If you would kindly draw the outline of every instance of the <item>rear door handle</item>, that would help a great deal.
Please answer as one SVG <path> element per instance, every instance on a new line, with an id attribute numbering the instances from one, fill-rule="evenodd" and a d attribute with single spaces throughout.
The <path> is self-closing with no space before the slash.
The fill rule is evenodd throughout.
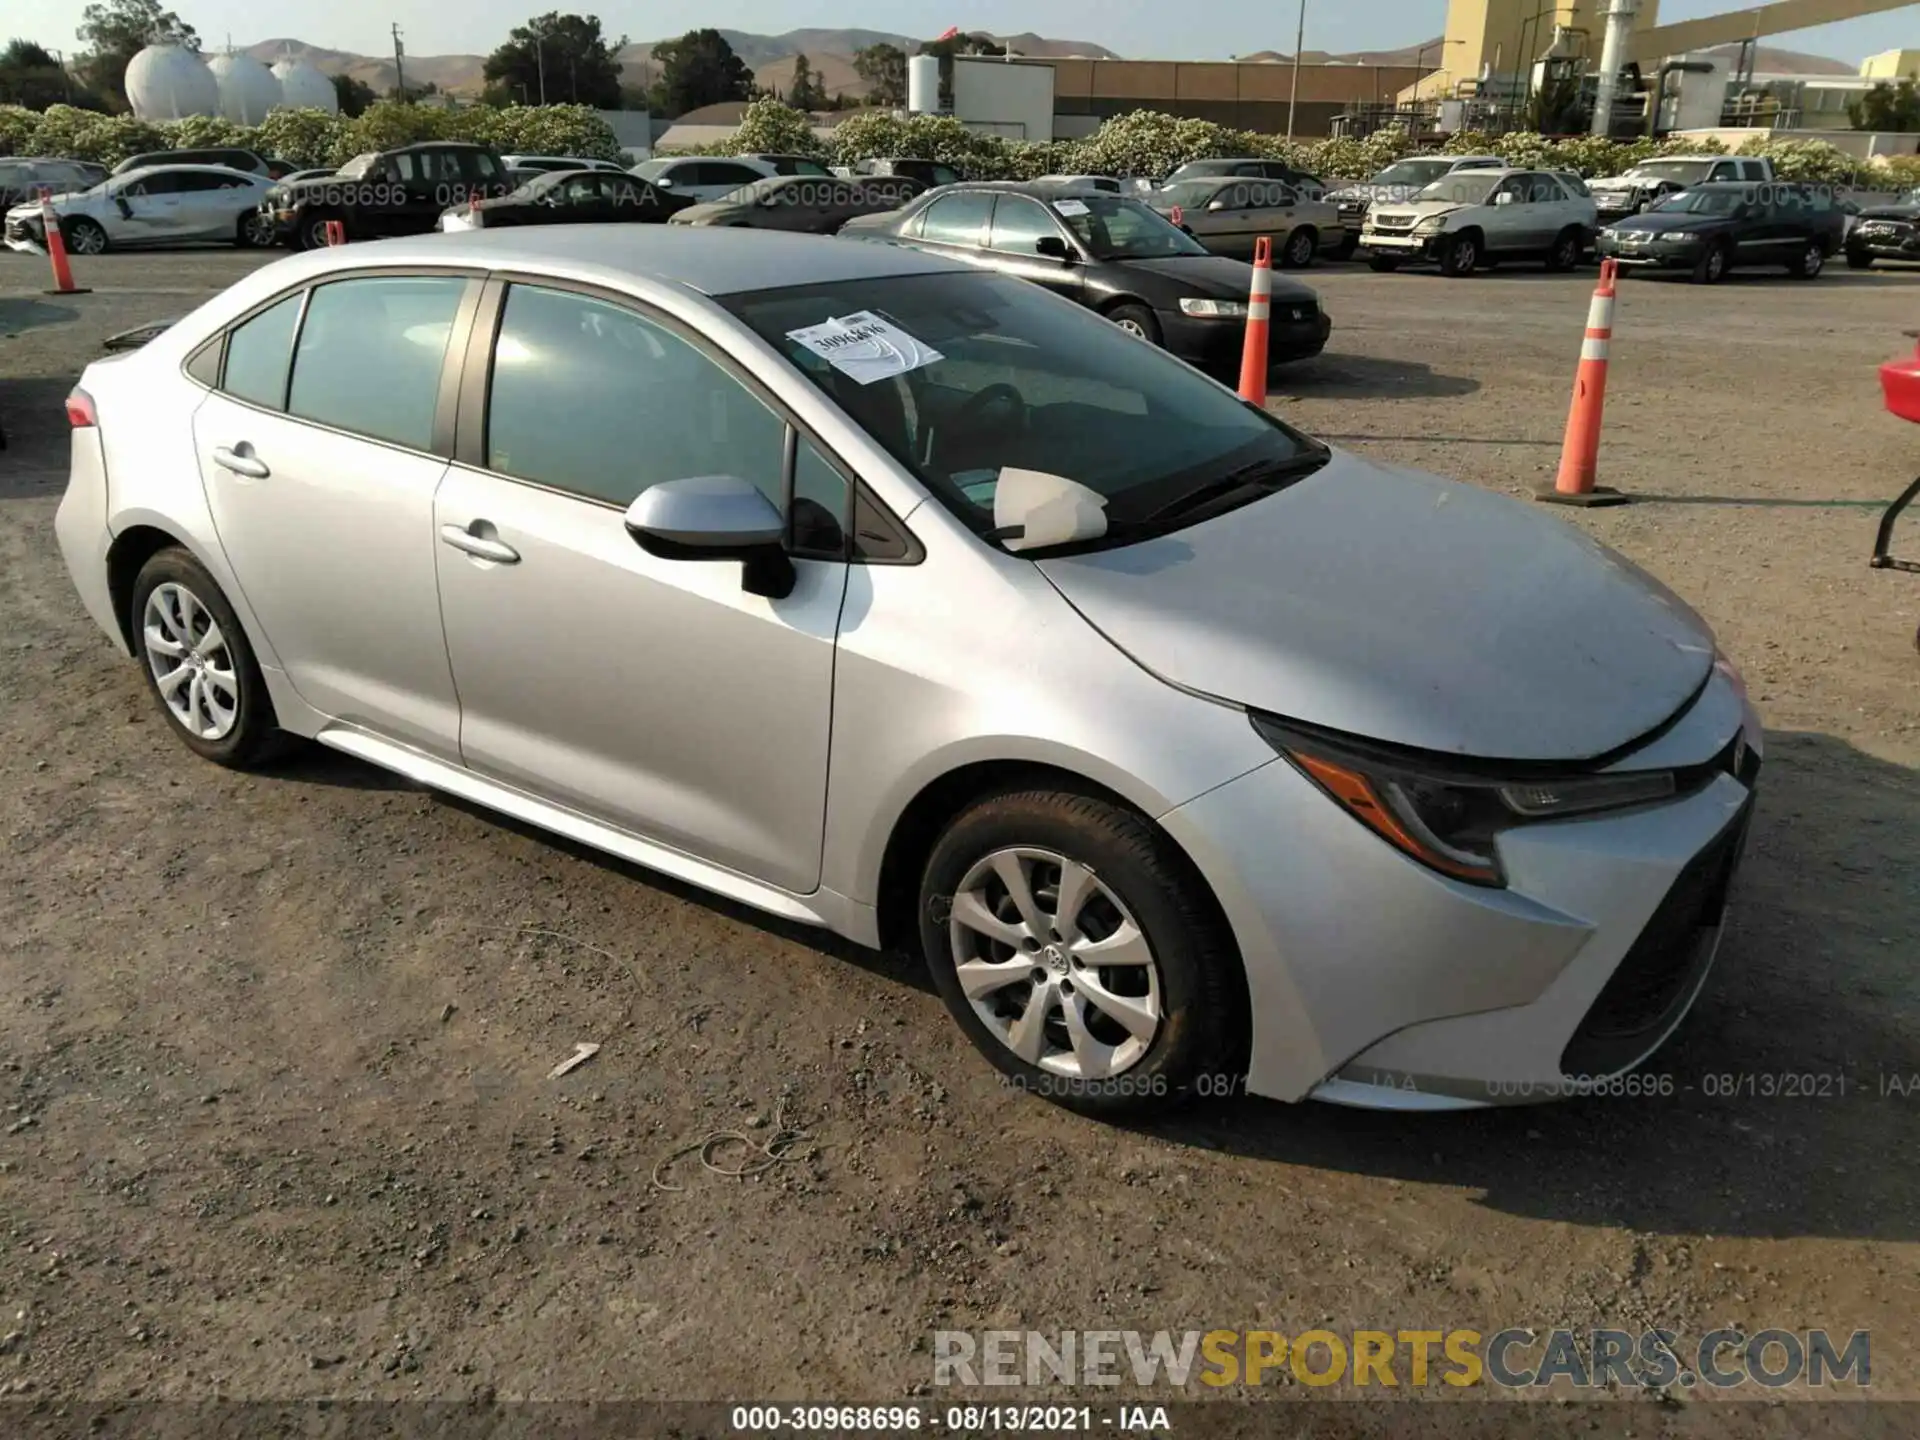
<path id="1" fill-rule="evenodd" d="M 216 464 L 236 474 L 253 479 L 265 479 L 271 475 L 270 467 L 249 453 L 240 453 L 251 449 L 243 444 L 239 449 L 222 446 L 214 448 L 213 457 Z"/>
<path id="2" fill-rule="evenodd" d="M 521 559 L 519 552 L 501 541 L 472 533 L 469 529 L 453 524 L 444 524 L 440 532 L 443 542 L 470 555 L 499 564 L 514 564 Z"/>

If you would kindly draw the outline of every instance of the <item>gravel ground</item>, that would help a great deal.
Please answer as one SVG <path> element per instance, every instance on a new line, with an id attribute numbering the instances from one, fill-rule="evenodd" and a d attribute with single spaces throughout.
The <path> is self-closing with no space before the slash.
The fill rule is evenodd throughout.
<path id="1" fill-rule="evenodd" d="M 1920 1033 L 1917 577 L 1865 568 L 1875 511 L 1916 469 L 1914 435 L 1881 411 L 1873 366 L 1899 349 L 1920 273 L 1736 278 L 1717 291 L 1641 278 L 1622 285 L 1602 472 L 1637 504 L 1570 515 L 1697 602 L 1745 669 L 1771 732 L 1762 808 L 1720 969 L 1692 1019 L 1654 1063 L 1674 1095 L 1427 1119 L 1243 1101 L 1135 1129 L 1104 1128 L 1000 1089 L 910 963 L 827 942 L 321 752 L 270 775 L 235 775 L 190 758 L 81 612 L 56 555 L 50 523 L 65 467 L 60 396 L 108 333 L 188 309 L 259 261 L 211 251 L 86 262 L 90 296 L 42 297 L 42 262 L 0 255 L 0 415 L 14 433 L 0 481 L 0 1387 L 19 1399 L 800 1397 L 894 1401 L 927 1384 L 932 1329 L 1644 1326 L 1871 1330 L 1876 1394 L 1920 1399 Z M 1519 267 L 1465 281 L 1328 266 L 1311 273 L 1337 323 L 1329 354 L 1286 371 L 1273 405 L 1339 444 L 1515 493 L 1551 477 L 1593 274 L 1553 278 Z M 743 1181 L 662 1159 L 718 1130 L 766 1139 L 784 1125 L 808 1135 L 787 1160 Z M 604 1048 L 563 1081 L 545 1074 L 581 1040 Z"/>

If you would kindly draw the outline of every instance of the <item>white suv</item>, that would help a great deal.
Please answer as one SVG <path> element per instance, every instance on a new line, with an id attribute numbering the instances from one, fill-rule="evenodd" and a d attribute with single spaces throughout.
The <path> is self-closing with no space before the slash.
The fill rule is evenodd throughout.
<path id="1" fill-rule="evenodd" d="M 1576 182 L 1544 170 L 1503 169 L 1454 172 L 1431 184 L 1405 204 L 1373 206 L 1360 233 L 1360 246 L 1375 271 L 1390 271 L 1403 264 L 1432 259 L 1448 275 L 1469 275 L 1485 261 L 1518 258 L 1542 258 L 1550 270 L 1569 270 L 1579 263 L 1597 228 L 1597 207 Z"/>

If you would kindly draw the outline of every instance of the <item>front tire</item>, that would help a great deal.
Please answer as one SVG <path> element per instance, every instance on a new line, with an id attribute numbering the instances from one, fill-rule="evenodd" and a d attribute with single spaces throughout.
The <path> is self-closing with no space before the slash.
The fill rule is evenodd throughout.
<path id="1" fill-rule="evenodd" d="M 1312 265 L 1317 253 L 1318 241 L 1317 232 L 1309 226 L 1292 230 L 1280 256 L 1282 265 L 1289 268 L 1304 268 Z"/>
<path id="2" fill-rule="evenodd" d="M 1714 244 L 1695 266 L 1691 274 L 1694 283 L 1705 284 L 1717 284 L 1724 278 L 1729 266 L 1728 250 L 1726 244 Z"/>
<path id="3" fill-rule="evenodd" d="M 235 245 L 242 249 L 262 249 L 272 247 L 277 239 L 277 227 L 272 218 L 257 211 L 249 211 L 242 215 L 237 222 Z"/>
<path id="4" fill-rule="evenodd" d="M 1477 239 L 1472 233 L 1464 233 L 1444 242 L 1439 255 L 1439 269 L 1445 275 L 1452 277 L 1462 277 L 1471 275 L 1480 262 L 1480 247 Z"/>
<path id="5" fill-rule="evenodd" d="M 1157 346 L 1164 345 L 1159 324 L 1151 309 L 1144 306 L 1133 304 L 1122 304 L 1107 312 L 1107 318 L 1122 329 Z"/>
<path id="6" fill-rule="evenodd" d="M 330 220 L 338 220 L 338 216 L 316 215 L 305 215 L 300 218 L 295 234 L 295 247 L 303 251 L 328 248 L 326 228 Z"/>
<path id="7" fill-rule="evenodd" d="M 920 895 L 921 939 L 935 985 L 969 1040 L 1015 1085 L 1082 1112 L 1107 1118 L 1147 1113 L 1203 1093 L 1228 1093 L 1236 1087 L 1244 991 L 1232 947 L 1191 865 L 1170 839 L 1143 817 L 1106 801 L 1067 792 L 1036 790 L 987 798 L 957 818 L 940 838 L 925 868 Z"/>
<path id="8" fill-rule="evenodd" d="M 286 750 L 291 738 L 279 730 L 265 684 L 245 633 L 225 596 L 203 566 L 183 548 L 169 547 L 154 554 L 139 571 L 131 597 L 131 627 L 148 685 L 175 735 L 197 755 L 230 768 L 249 770 Z"/>
<path id="9" fill-rule="evenodd" d="M 95 221 L 85 216 L 79 216 L 61 221 L 62 238 L 69 252 L 79 255 L 94 256 L 104 253 L 109 247 L 109 238 L 104 228 Z"/>

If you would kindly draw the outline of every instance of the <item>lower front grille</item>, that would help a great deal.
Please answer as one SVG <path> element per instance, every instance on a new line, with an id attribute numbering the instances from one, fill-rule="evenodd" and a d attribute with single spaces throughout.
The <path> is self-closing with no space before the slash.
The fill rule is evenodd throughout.
<path id="1" fill-rule="evenodd" d="M 1676 1019 L 1693 994 L 1712 955 L 1711 936 L 1723 921 L 1728 892 L 1743 849 L 1752 807 L 1751 798 L 1735 820 L 1681 871 L 1668 893 L 1593 1004 L 1561 1056 L 1563 1074 L 1596 1077 L 1613 1074 L 1637 1062 Z"/>

